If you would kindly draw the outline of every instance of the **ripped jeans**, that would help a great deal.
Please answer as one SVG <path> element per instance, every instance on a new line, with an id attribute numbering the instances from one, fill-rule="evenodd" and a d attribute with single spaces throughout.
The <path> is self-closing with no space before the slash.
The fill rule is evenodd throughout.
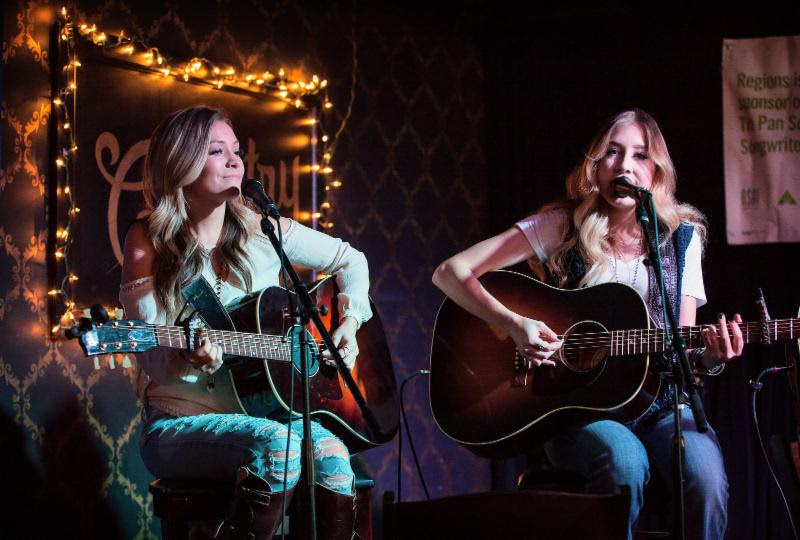
<path id="1" fill-rule="evenodd" d="M 151 407 L 144 425 L 140 441 L 140 449 L 143 463 L 154 476 L 165 478 L 203 478 L 226 481 L 233 481 L 239 468 L 244 466 L 267 481 L 274 492 L 283 491 L 285 474 L 287 489 L 294 487 L 299 479 L 301 464 L 301 449 L 302 423 L 299 419 L 292 421 L 289 451 L 287 457 L 287 424 L 269 419 L 237 414 L 209 414 L 181 417 L 175 417 Z M 339 438 L 313 420 L 311 432 L 317 484 L 337 493 L 353 495 L 354 476 L 350 463 L 349 451 Z"/>

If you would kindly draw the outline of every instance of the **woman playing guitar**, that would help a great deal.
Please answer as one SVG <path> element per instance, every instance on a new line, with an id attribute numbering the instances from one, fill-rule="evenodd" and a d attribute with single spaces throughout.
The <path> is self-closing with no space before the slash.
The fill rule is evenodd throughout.
<path id="1" fill-rule="evenodd" d="M 612 180 L 624 175 L 632 184 L 651 191 L 659 216 L 662 238 L 661 251 L 667 291 L 682 325 L 695 325 L 696 308 L 706 302 L 700 261 L 706 230 L 703 216 L 697 209 L 674 200 L 676 181 L 674 168 L 660 129 L 652 117 L 641 110 L 626 111 L 610 119 L 590 145 L 583 162 L 567 178 L 567 200 L 547 206 L 503 233 L 477 244 L 443 262 L 436 270 L 432 281 L 457 305 L 513 338 L 519 355 L 538 372 L 556 368 L 557 352 L 563 343 L 549 326 L 544 314 L 524 317 L 493 296 L 478 279 L 488 272 L 529 260 L 541 278 L 554 286 L 571 289 L 614 281 L 631 286 L 642 296 L 652 319 L 663 325 L 663 309 L 651 265 L 646 264 L 646 247 L 635 213 L 635 200 L 616 196 Z M 635 422 L 625 424 L 607 419 L 564 425 L 543 447 L 552 465 L 582 474 L 593 492 L 611 492 L 619 484 L 631 488 L 630 534 L 643 502 L 643 488 L 652 474 L 661 476 L 670 486 L 672 421 L 671 398 L 665 384 L 649 411 Z M 714 432 L 698 433 L 692 415 L 684 415 L 687 538 L 722 538 L 726 529 L 728 486 L 721 452 Z M 718 373 L 727 361 L 741 354 L 743 343 L 738 314 L 730 322 L 720 313 L 718 325 L 703 327 L 703 346 L 690 351 L 690 357 L 702 371 Z"/>
<path id="2" fill-rule="evenodd" d="M 183 308 L 182 289 L 202 275 L 212 288 L 221 305 L 226 305 L 252 291 L 279 285 L 280 262 L 268 239 L 259 231 L 260 215 L 245 206 L 241 192 L 244 168 L 239 144 L 229 119 L 219 109 L 194 107 L 174 112 L 157 127 L 151 136 L 144 169 L 145 197 L 150 214 L 130 228 L 125 243 L 120 299 L 128 315 L 149 323 L 172 324 Z M 139 355 L 139 392 L 146 409 L 146 420 L 142 431 L 141 456 L 151 473 L 162 478 L 203 478 L 237 482 L 236 502 L 221 532 L 224 538 L 271 538 L 300 474 L 299 420 L 287 427 L 286 418 L 261 418 L 232 413 L 214 383 L 214 374 L 223 366 L 222 347 L 205 337 L 192 352 L 157 346 Z M 371 317 L 368 268 L 365 257 L 346 243 L 312 230 L 286 218 L 279 219 L 287 255 L 293 261 L 328 274 L 337 273 L 340 324 L 331 335 L 346 365 L 352 370 L 359 352 L 355 331 Z M 318 422 L 312 422 L 313 451 L 316 465 L 317 501 L 320 538 L 351 538 L 354 518 L 353 488 L 354 478 L 346 445 Z"/>

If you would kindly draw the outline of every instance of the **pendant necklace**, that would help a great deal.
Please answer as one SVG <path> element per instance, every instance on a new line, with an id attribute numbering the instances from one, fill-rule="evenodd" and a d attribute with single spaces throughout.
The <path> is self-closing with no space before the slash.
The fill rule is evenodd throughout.
<path id="1" fill-rule="evenodd" d="M 203 250 L 205 253 L 212 271 L 215 276 L 214 290 L 218 298 L 221 298 L 222 287 L 223 279 L 223 275 L 225 274 L 224 267 L 219 273 L 217 270 L 214 261 L 213 254 L 217 247 L 218 246 L 214 246 L 208 249 L 204 248 Z"/>
<path id="2" fill-rule="evenodd" d="M 635 265 L 634 269 L 633 276 L 629 283 L 631 287 L 634 287 L 638 277 L 638 273 L 640 264 L 639 257 L 635 258 Z M 620 279 L 619 279 L 617 267 L 618 263 L 616 257 L 611 257 L 609 254 L 608 256 L 611 260 L 613 267 L 613 277 L 615 282 L 621 283 Z"/>

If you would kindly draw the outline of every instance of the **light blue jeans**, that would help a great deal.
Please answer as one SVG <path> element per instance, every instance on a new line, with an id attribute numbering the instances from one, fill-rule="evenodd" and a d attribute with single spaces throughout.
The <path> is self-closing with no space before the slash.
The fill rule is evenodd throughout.
<path id="1" fill-rule="evenodd" d="M 165 478 L 203 478 L 233 482 L 239 468 L 244 466 L 267 481 L 274 492 L 283 491 L 285 475 L 287 489 L 296 485 L 300 476 L 302 423 L 299 419 L 292 422 L 290 435 L 286 424 L 274 420 L 237 414 L 207 414 L 183 417 L 174 417 L 156 409 L 150 409 L 140 440 L 141 457 L 145 465 L 154 476 Z M 311 431 L 315 464 L 315 483 L 335 492 L 348 495 L 353 495 L 354 476 L 350 463 L 349 453 L 342 441 L 318 423 L 312 420 Z M 287 455 L 287 436 L 291 440 Z"/>
<path id="2" fill-rule="evenodd" d="M 649 426 L 641 426 L 634 432 L 624 425 L 614 421 L 602 420 L 566 430 L 545 445 L 545 453 L 553 466 L 581 474 L 586 478 L 589 491 L 597 493 L 610 492 L 618 485 L 628 486 L 632 492 L 628 531 L 629 538 L 643 504 L 643 490 L 653 471 L 671 491 L 672 485 L 672 438 L 674 434 L 673 417 L 671 413 Z M 717 437 L 711 429 L 704 434 L 698 433 L 691 411 L 684 407 L 681 422 L 685 444 L 684 472 L 685 486 L 685 529 L 687 539 L 721 539 L 725 532 L 727 521 L 728 482 Z"/>

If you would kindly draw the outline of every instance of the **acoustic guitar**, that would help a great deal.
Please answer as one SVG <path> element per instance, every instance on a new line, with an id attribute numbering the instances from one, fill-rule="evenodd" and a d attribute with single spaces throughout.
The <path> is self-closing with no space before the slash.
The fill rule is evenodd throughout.
<path id="1" fill-rule="evenodd" d="M 434 327 L 430 367 L 430 400 L 434 418 L 444 433 L 478 455 L 489 457 L 504 457 L 520 453 L 551 436 L 556 428 L 567 422 L 608 417 L 623 422 L 634 420 L 647 412 L 657 396 L 661 382 L 652 365 L 656 353 L 665 352 L 664 329 L 651 327 L 646 305 L 640 295 L 628 285 L 609 283 L 576 290 L 557 289 L 517 273 L 496 270 L 481 277 L 481 284 L 503 304 L 516 313 L 543 321 L 564 340 L 562 347 L 552 358 L 557 366 L 531 367 L 518 353 L 514 342 L 506 332 L 469 313 L 448 298 L 441 304 Z M 765 332 L 774 340 L 799 338 L 800 318 L 740 324 L 745 343 L 760 342 Z M 686 326 L 679 329 L 689 349 L 702 345 L 701 326 Z"/>
<path id="2" fill-rule="evenodd" d="M 80 343 L 86 356 L 113 353 L 139 353 L 157 346 L 183 349 L 207 336 L 224 350 L 223 367 L 212 376 L 200 375 L 196 383 L 191 383 L 192 392 L 218 392 L 217 401 L 224 404 L 225 412 L 288 419 L 289 414 L 298 419 L 302 401 L 300 370 L 300 331 L 292 328 L 294 318 L 290 307 L 294 293 L 280 287 L 270 287 L 244 297 L 221 312 L 215 312 L 212 301 L 196 307 L 203 321 L 214 321 L 214 328 L 201 327 L 189 331 L 185 325 L 173 326 L 148 324 L 139 320 L 111 320 L 106 323 L 94 323 L 80 334 Z M 367 405 L 368 413 L 362 410 L 336 368 L 320 361 L 324 345 L 314 329 L 306 328 L 311 397 L 311 416 L 344 440 L 352 453 L 382 444 L 392 439 L 398 427 L 399 405 L 391 359 L 382 324 L 375 305 L 371 303 L 373 315 L 356 333 L 359 352 L 355 366 L 350 372 Z M 324 303 L 329 309 L 322 317 L 329 331 L 338 327 L 337 291 L 331 275 L 318 283 L 310 290 L 318 306 Z M 366 421 L 365 414 L 372 414 L 374 425 Z"/>

